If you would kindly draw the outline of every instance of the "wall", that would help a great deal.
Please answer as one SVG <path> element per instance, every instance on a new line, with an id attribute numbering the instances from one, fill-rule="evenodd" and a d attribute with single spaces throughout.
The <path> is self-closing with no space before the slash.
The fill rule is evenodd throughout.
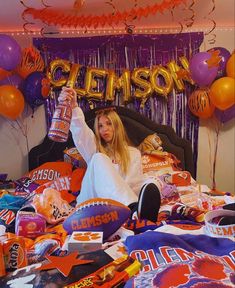
<path id="1" fill-rule="evenodd" d="M 40 143 L 46 134 L 46 129 L 45 114 L 43 106 L 37 108 L 32 117 L 32 112 L 30 108 L 27 108 L 21 120 L 18 121 L 22 128 L 27 128 L 27 139 L 23 134 L 16 121 L 9 121 L 0 116 L 0 173 L 8 173 L 8 179 L 16 179 L 21 177 L 28 169 L 28 163 L 27 154 L 29 149 Z M 235 188 L 234 179 L 234 170 L 235 125 L 235 119 L 223 125 L 219 136 L 217 162 L 216 173 L 216 179 L 217 189 L 227 191 L 234 192 Z M 197 180 L 200 184 L 205 184 L 212 188 L 211 170 L 214 152 L 215 122 L 211 119 L 200 121 L 199 136 L 199 146 Z M 234 48 L 234 31 L 216 31 L 216 44 L 210 45 L 207 36 L 201 47 L 201 51 L 206 51 L 211 48 L 216 47 L 223 47 L 232 52 Z M 21 46 L 26 47 L 30 45 L 31 40 L 17 37 L 16 39 Z M 28 148 L 27 144 L 28 139 Z"/>
<path id="2" fill-rule="evenodd" d="M 31 109 L 27 111 L 24 111 L 24 115 L 22 115 L 22 118 L 15 121 L 6 120 L 6 119 L 0 116 L 0 173 L 8 173 L 8 179 L 17 179 L 21 177 L 28 169 L 28 152 L 31 148 L 40 143 L 46 134 L 46 130 L 45 113 L 43 106 L 41 106 L 33 113 Z"/>
<path id="3" fill-rule="evenodd" d="M 235 193 L 235 179 L 234 181 L 235 169 L 235 119 L 234 119 L 222 125 L 218 139 L 218 148 L 216 162 L 215 176 L 216 184 L 216 189 Z M 210 187 L 212 187 L 212 164 L 214 155 L 215 141 L 216 137 L 215 132 L 215 127 L 216 123 L 213 118 L 206 120 L 200 120 L 199 139 L 199 149 L 198 160 L 197 181 L 203 184 L 206 184 Z M 235 48 L 235 40 L 234 31 L 220 31 L 216 33 L 216 43 L 210 46 L 207 38 L 201 46 L 201 51 L 206 51 L 213 47 L 223 47 L 232 52 Z"/>

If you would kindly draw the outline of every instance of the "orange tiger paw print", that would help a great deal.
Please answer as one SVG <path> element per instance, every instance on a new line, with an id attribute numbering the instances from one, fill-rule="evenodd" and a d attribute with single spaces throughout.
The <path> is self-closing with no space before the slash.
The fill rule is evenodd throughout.
<path id="1" fill-rule="evenodd" d="M 74 240 L 81 241 L 87 241 L 96 240 L 101 238 L 99 234 L 98 233 L 90 232 L 77 232 L 76 234 L 75 232 L 73 236 Z"/>

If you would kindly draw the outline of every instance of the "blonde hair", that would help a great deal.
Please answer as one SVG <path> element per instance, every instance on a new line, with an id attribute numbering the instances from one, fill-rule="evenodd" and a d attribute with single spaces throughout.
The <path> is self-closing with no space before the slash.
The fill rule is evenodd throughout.
<path id="1" fill-rule="evenodd" d="M 98 111 L 95 119 L 94 126 L 97 148 L 98 152 L 105 153 L 108 157 L 112 157 L 120 164 L 121 173 L 125 175 L 128 170 L 130 162 L 130 158 L 128 146 L 131 145 L 122 122 L 118 114 L 112 109 L 106 109 Z M 106 116 L 110 121 L 113 128 L 114 132 L 113 138 L 111 143 L 107 143 L 100 137 L 99 130 L 99 118 L 102 116 Z"/>

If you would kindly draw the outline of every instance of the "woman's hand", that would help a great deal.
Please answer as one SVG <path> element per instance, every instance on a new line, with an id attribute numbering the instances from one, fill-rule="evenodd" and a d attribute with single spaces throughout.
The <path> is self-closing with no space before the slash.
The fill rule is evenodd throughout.
<path id="1" fill-rule="evenodd" d="M 64 86 L 62 89 L 58 98 L 59 103 L 63 103 L 70 104 L 72 108 L 78 107 L 77 99 L 77 95 L 76 91 L 72 88 L 69 88 Z"/>

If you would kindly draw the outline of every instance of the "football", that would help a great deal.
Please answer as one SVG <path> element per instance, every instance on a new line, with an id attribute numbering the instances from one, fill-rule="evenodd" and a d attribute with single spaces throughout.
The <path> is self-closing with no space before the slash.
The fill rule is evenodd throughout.
<path id="1" fill-rule="evenodd" d="M 103 232 L 103 236 L 104 240 L 106 239 L 120 228 L 125 221 L 130 217 L 131 211 L 128 207 L 121 203 L 117 201 L 109 199 L 99 198 L 94 198 L 84 202 L 77 206 L 75 211 L 67 217 L 63 223 L 63 227 L 67 232 L 68 234 L 72 234 L 73 231 L 99 231 Z"/>

